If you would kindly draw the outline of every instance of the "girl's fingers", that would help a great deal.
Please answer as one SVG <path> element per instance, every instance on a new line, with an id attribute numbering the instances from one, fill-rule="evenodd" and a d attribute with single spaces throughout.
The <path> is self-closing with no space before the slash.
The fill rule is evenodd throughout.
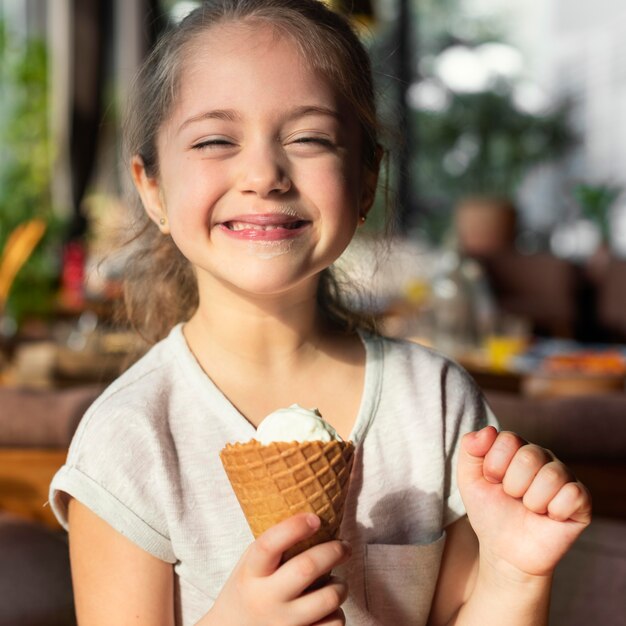
<path id="1" fill-rule="evenodd" d="M 570 520 L 587 524 L 591 518 L 591 498 L 589 493 L 585 486 L 579 482 L 569 482 L 562 486 L 560 490 L 550 502 L 547 511 L 550 518 L 559 521 L 565 521 Z"/>
<path id="2" fill-rule="evenodd" d="M 504 491 L 509 495 L 516 498 L 521 498 L 525 495 L 536 476 L 543 466 L 553 460 L 553 457 L 549 454 L 547 450 L 536 445 L 529 444 L 521 447 L 516 451 L 502 480 Z"/>
<path id="3" fill-rule="evenodd" d="M 337 611 L 312 625 L 313 626 L 345 626 L 345 615 L 342 609 L 338 609 Z"/>
<path id="4" fill-rule="evenodd" d="M 486 454 L 483 463 L 483 475 L 489 482 L 498 483 L 502 481 L 512 460 L 517 452 L 526 442 L 514 433 L 505 431 L 499 433 L 497 437 Z"/>
<path id="5" fill-rule="evenodd" d="M 256 577 L 270 576 L 279 566 L 284 552 L 297 543 L 312 536 L 319 528 L 321 523 L 319 517 L 311 513 L 300 513 L 289 518 L 272 527 L 262 534 L 250 547 L 244 556 L 245 562 L 244 567 L 247 574 Z"/>
<path id="6" fill-rule="evenodd" d="M 290 614 L 296 623 L 318 624 L 326 626 L 343 624 L 345 621 L 336 621 L 343 618 L 343 614 L 340 610 L 340 606 L 348 597 L 348 587 L 345 581 L 336 577 L 331 577 L 330 581 L 322 587 L 305 594 L 290 603 Z"/>
<path id="7" fill-rule="evenodd" d="M 523 495 L 522 500 L 527 509 L 539 514 L 544 514 L 548 512 L 548 507 L 550 503 L 556 496 L 564 485 L 573 481 L 573 477 L 567 468 L 561 463 L 557 461 L 552 461 L 544 465 L 540 468 L 525 494 Z"/>
<path id="8" fill-rule="evenodd" d="M 321 577 L 329 573 L 332 569 L 348 560 L 351 554 L 351 548 L 347 542 L 335 540 L 323 543 L 313 547 L 295 556 L 282 565 L 273 577 L 287 598 L 296 598 L 309 588 Z"/>

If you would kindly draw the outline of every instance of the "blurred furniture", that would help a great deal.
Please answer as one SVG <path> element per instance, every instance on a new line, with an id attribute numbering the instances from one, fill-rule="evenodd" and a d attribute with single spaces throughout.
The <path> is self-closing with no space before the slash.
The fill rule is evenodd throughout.
<path id="1" fill-rule="evenodd" d="M 52 530 L 44 525 L 6 513 L 0 512 L 0 599 L 0 626 L 74 626 L 76 622 L 74 614 L 70 567 L 67 539 L 64 533 Z"/>
<path id="2" fill-rule="evenodd" d="M 598 396 L 606 394 L 621 394 L 625 391 L 626 376 L 622 374 L 614 374 L 564 373 L 558 374 L 540 371 L 526 373 L 522 380 L 521 387 L 523 393 L 528 396 L 538 398 L 543 398 L 591 396 Z"/>
<path id="3" fill-rule="evenodd" d="M 51 512 L 46 506 L 49 483 L 56 470 L 64 463 L 67 449 L 77 425 L 84 412 L 103 387 L 96 385 L 59 390 L 43 390 L 0 387 L 0 511 L 8 511 L 58 529 L 58 525 Z"/>
<path id="4" fill-rule="evenodd" d="M 73 626 L 75 623 L 67 541 L 66 535 L 47 506 L 49 484 L 55 472 L 64 463 L 68 446 L 78 423 L 84 412 L 102 389 L 102 385 L 87 385 L 70 389 L 54 390 L 23 389 L 0 386 L 0 555 L 0 626 Z"/>
<path id="5" fill-rule="evenodd" d="M 514 252 L 506 252 L 479 258 L 500 310 L 523 317 L 532 322 L 534 334 L 555 337 L 573 337 L 577 326 L 578 302 L 580 291 L 580 273 L 573 264 L 546 253 L 525 255 Z"/>
<path id="6" fill-rule="evenodd" d="M 502 311 L 527 318 L 533 326 L 533 334 L 541 336 L 574 338 L 587 342 L 626 341 L 626 259 L 611 258 L 602 275 L 591 278 L 584 267 L 546 253 L 524 255 L 513 250 L 476 258 L 484 270 L 497 304 Z"/>
<path id="7" fill-rule="evenodd" d="M 50 508 L 46 505 L 48 488 L 52 478 L 58 469 L 65 461 L 66 449 L 60 448 L 22 448 L 0 447 L 0 512 L 7 511 L 33 521 L 39 522 L 51 528 L 58 529 L 58 524 Z"/>
<path id="8" fill-rule="evenodd" d="M 588 626 L 595 625 L 626 626 L 626 524 L 622 521 L 606 518 L 595 517 L 590 525 L 558 565 L 554 577 L 549 622 L 550 626 Z"/>
<path id="9" fill-rule="evenodd" d="M 626 260 L 611 259 L 605 273 L 597 287 L 597 317 L 598 325 L 603 331 L 607 340 L 622 341 L 626 338 Z"/>
<path id="10" fill-rule="evenodd" d="M 589 489 L 592 495 L 594 515 L 591 524 L 560 563 L 555 573 L 549 622 L 551 626 L 588 626 L 592 624 L 626 626 L 626 393 L 571 397 L 533 398 L 510 392 L 487 391 L 485 396 L 504 429 L 514 431 L 524 438 L 551 450 L 572 469 L 575 474 Z"/>
<path id="11" fill-rule="evenodd" d="M 472 350 L 458 355 L 457 360 L 468 371 L 483 390 L 511 392 L 535 398 L 586 396 L 612 394 L 623 394 L 626 390 L 626 344 L 595 344 L 591 346 L 574 340 L 548 339 L 521 340 L 503 335 L 489 338 L 482 349 Z M 495 341 L 502 342 L 503 346 L 497 354 L 493 345 Z M 508 343 L 511 349 L 506 353 Z"/>

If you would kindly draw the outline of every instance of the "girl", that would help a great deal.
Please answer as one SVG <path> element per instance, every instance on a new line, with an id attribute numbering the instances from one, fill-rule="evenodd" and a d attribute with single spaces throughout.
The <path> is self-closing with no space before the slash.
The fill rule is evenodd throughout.
<path id="1" fill-rule="evenodd" d="M 95 401 L 80 425 L 66 463 L 52 482 L 50 502 L 68 530 L 79 624 L 269 626 L 425 624 L 545 624 L 552 569 L 590 520 L 589 496 L 549 452 L 494 429 L 488 409 L 465 373 L 441 356 L 416 345 L 383 339 L 339 302 L 329 268 L 347 246 L 372 205 L 380 161 L 371 74 L 366 53 L 346 23 L 316 0 L 211 0 L 199 8 L 163 39 L 143 68 L 127 128 L 132 176 L 149 221 L 141 236 L 145 243 L 129 268 L 127 294 L 130 317 L 144 335 L 159 342 Z M 294 403 L 318 408 L 344 439 L 354 440 L 357 452 L 340 541 L 326 542 L 282 564 L 281 553 L 319 528 L 317 516 L 301 514 L 279 523 L 254 542 L 217 457 L 225 442 L 249 440 L 265 414 Z M 337 574 L 319 589 L 310 585 L 332 569 Z"/>

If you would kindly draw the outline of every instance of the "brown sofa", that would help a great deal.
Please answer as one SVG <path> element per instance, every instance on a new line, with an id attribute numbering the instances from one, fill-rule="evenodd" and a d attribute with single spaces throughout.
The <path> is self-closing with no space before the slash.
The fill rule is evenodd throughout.
<path id="1" fill-rule="evenodd" d="M 592 279 L 584 266 L 558 258 L 548 253 L 539 253 L 527 255 L 511 251 L 477 259 L 483 268 L 497 303 L 502 310 L 528 319 L 532 324 L 534 333 L 541 336 L 574 338 L 587 342 L 626 342 L 626 259 L 612 258 L 602 273 Z"/>
<path id="2" fill-rule="evenodd" d="M 0 511 L 0 626 L 74 626 L 75 622 L 68 549 L 65 533 L 53 530 L 45 525 Z"/>

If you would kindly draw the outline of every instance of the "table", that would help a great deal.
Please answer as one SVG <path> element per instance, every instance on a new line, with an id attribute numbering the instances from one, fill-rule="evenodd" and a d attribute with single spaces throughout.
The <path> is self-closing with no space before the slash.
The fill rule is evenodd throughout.
<path id="1" fill-rule="evenodd" d="M 0 511 L 8 511 L 28 519 L 41 522 L 49 527 L 58 529 L 59 525 L 50 508 L 47 504 L 49 485 L 56 471 L 64 464 L 67 451 L 62 449 L 0 448 Z"/>
<path id="2" fill-rule="evenodd" d="M 603 346 L 587 346 L 573 341 L 551 340 L 536 340 L 527 351 L 515 357 L 505 366 L 494 367 L 490 362 L 485 351 L 476 351 L 458 355 L 457 360 L 473 377 L 481 389 L 516 393 L 532 397 L 579 396 L 621 392 L 626 391 L 626 346 L 617 345 Z M 624 371 L 578 370 L 551 371 L 543 367 L 548 358 L 558 355 L 568 356 L 595 352 L 602 355 L 603 351 L 624 355 Z"/>

